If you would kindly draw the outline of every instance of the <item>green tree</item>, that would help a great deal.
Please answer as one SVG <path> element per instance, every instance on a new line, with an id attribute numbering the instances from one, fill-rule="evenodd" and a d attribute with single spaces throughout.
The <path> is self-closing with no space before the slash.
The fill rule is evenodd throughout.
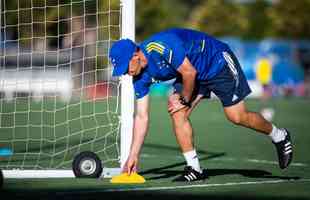
<path id="1" fill-rule="evenodd" d="M 164 29 L 177 26 L 184 26 L 184 24 L 186 13 L 186 6 L 182 2 L 184 1 L 174 0 L 152 0 L 146 1 L 140 0 L 136 0 L 136 25 L 137 41 L 140 41 L 153 34 Z"/>
<path id="2" fill-rule="evenodd" d="M 268 13 L 272 21 L 272 29 L 270 29 L 270 35 L 275 37 L 297 39 L 297 38 L 310 39 L 310 0 L 298 0 L 294 1 L 288 0 L 280 0 L 273 4 Z"/>
<path id="3" fill-rule="evenodd" d="M 244 7 L 240 4 L 235 3 L 231 1 L 225 0 L 213 0 L 211 1 L 205 1 L 195 7 L 193 11 L 187 24 L 189 28 L 190 27 L 204 31 L 217 36 L 228 36 L 226 35 L 234 36 L 238 36 L 242 35 L 248 26 L 248 21 L 246 18 L 246 11 Z"/>
<path id="4" fill-rule="evenodd" d="M 271 4 L 265 0 L 255 0 L 255 1 L 245 4 L 244 5 L 244 6 L 246 10 L 246 20 L 248 20 L 247 25 L 247 27 L 244 33 L 242 34 L 243 38 L 250 39 L 261 39 L 267 36 L 271 28 L 271 20 L 267 13 L 269 8 L 271 7 Z"/>

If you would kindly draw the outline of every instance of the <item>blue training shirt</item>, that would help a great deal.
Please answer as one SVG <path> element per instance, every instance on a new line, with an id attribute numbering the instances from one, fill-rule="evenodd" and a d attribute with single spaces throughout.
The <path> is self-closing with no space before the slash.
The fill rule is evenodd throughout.
<path id="1" fill-rule="evenodd" d="M 148 61 L 148 65 L 139 75 L 134 77 L 133 80 L 136 98 L 141 98 L 149 93 L 149 87 L 155 82 L 171 80 L 177 77 L 179 73 L 177 70 L 183 62 L 186 56 L 197 71 L 196 81 L 207 81 L 216 75 L 223 67 L 226 62 L 222 55 L 222 52 L 229 50 L 228 45 L 202 32 L 201 32 L 188 29 L 174 28 L 155 34 L 148 39 L 142 42 L 139 46 L 145 55 Z"/>

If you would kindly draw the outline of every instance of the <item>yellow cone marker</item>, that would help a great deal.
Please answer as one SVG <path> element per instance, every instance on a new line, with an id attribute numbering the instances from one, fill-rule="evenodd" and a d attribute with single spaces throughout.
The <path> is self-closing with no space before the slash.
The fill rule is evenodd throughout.
<path id="1" fill-rule="evenodd" d="M 126 173 L 122 173 L 122 174 L 112 177 L 113 178 L 109 181 L 112 183 L 117 184 L 135 184 L 144 183 L 145 181 L 144 177 L 136 173 L 133 173 L 129 175 Z"/>

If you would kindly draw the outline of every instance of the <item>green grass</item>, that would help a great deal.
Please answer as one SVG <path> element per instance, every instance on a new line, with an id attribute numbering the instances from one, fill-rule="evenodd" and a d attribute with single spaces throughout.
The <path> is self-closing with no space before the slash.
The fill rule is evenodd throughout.
<path id="1" fill-rule="evenodd" d="M 145 142 L 140 161 L 140 173 L 144 175 L 147 180 L 145 184 L 139 185 L 113 185 L 109 183 L 109 179 L 98 180 L 94 179 L 31 179 L 23 180 L 11 179 L 5 180 L 5 185 L 0 195 L 4 194 L 11 199 L 121 199 L 194 199 L 267 199 L 280 200 L 310 199 L 310 158 L 308 154 L 310 147 L 310 122 L 310 101 L 303 99 L 274 99 L 268 103 L 275 108 L 274 123 L 280 127 L 286 127 L 291 131 L 294 145 L 294 157 L 292 165 L 287 170 L 280 170 L 277 165 L 277 158 L 273 146 L 268 138 L 251 130 L 235 126 L 225 119 L 221 105 L 218 101 L 204 101 L 194 112 L 191 119 L 194 127 L 196 147 L 199 153 L 202 166 L 208 169 L 209 179 L 205 182 L 189 184 L 183 183 L 174 183 L 170 181 L 181 173 L 185 163 L 177 145 L 166 109 L 166 98 L 152 98 L 151 105 L 151 117 L 150 130 Z M 247 104 L 250 110 L 256 111 L 260 110 L 260 103 L 255 100 L 248 100 Z M 131 191 L 138 188 L 140 191 Z M 118 190 L 130 190 L 128 191 L 116 191 Z"/>

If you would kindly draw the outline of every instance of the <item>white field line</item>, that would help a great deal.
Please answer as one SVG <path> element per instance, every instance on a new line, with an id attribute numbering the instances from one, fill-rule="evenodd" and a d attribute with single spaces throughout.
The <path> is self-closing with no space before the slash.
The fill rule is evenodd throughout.
<path id="1" fill-rule="evenodd" d="M 278 165 L 278 162 L 274 161 L 265 160 L 251 159 L 244 159 L 228 158 L 215 158 L 212 160 L 227 161 L 234 161 L 243 162 L 254 163 L 265 164 Z M 308 164 L 304 163 L 296 162 L 294 162 L 289 165 L 291 166 L 304 167 L 309 166 Z"/>
<path id="2" fill-rule="evenodd" d="M 104 190 L 105 192 L 128 191 L 149 191 L 168 190 L 186 189 L 193 188 L 201 188 L 220 187 L 234 186 L 249 185 L 258 185 L 269 184 L 286 183 L 305 182 L 310 182 L 310 179 L 301 179 L 297 180 L 277 180 L 261 181 L 241 182 L 234 182 L 218 184 L 207 184 L 187 185 L 177 186 L 157 187 L 146 187 L 126 188 L 120 188 Z"/>
<path id="3" fill-rule="evenodd" d="M 278 165 L 278 162 L 265 160 L 249 159 L 246 160 L 249 162 L 258 163 L 267 164 L 271 164 Z M 294 162 L 289 165 L 291 166 L 298 166 L 303 167 L 308 166 L 308 165 L 304 163 L 300 163 Z"/>

